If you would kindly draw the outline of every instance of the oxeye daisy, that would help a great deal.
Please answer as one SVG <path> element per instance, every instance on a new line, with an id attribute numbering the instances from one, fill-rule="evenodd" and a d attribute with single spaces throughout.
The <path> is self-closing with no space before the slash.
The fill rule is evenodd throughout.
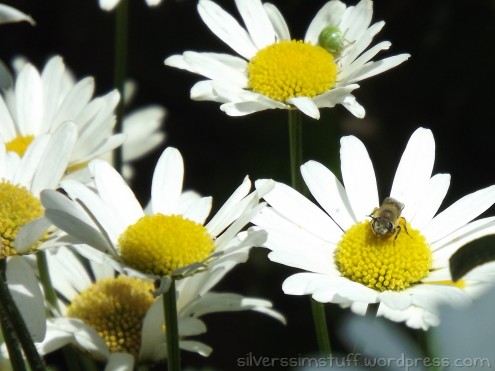
<path id="1" fill-rule="evenodd" d="M 1 200 L 0 217 L 0 259 L 7 259 L 6 276 L 13 297 L 20 311 L 33 338 L 38 341 L 43 338 L 45 326 L 44 301 L 34 273 L 23 257 L 52 246 L 52 240 L 57 234 L 44 214 L 44 210 L 39 197 L 41 190 L 46 189 L 56 189 L 65 171 L 70 155 L 77 140 L 77 131 L 73 122 L 60 127 L 51 134 L 43 134 L 37 137 L 29 147 L 21 159 L 15 152 L 7 152 L 4 145 L 0 142 L 0 196 Z"/>
<path id="2" fill-rule="evenodd" d="M 374 37 L 384 25 L 383 21 L 370 25 L 373 11 L 373 3 L 369 0 L 363 0 L 355 6 L 346 7 L 341 1 L 333 0 L 325 4 L 310 24 L 303 40 L 292 39 L 287 24 L 278 9 L 271 3 L 262 4 L 260 0 L 236 0 L 236 4 L 246 28 L 214 2 L 209 0 L 200 0 L 198 4 L 199 14 L 209 29 L 240 56 L 215 53 L 201 53 L 188 51 L 181 55 L 173 55 L 165 60 L 165 64 L 205 76 L 207 80 L 200 81 L 191 89 L 191 98 L 195 100 L 209 100 L 221 103 L 221 110 L 232 116 L 245 115 L 267 109 L 297 109 L 316 120 L 320 117 L 319 108 L 332 107 L 341 104 L 357 117 L 363 118 L 366 112 L 351 93 L 358 87 L 358 82 L 383 72 L 396 66 L 409 58 L 408 54 L 397 55 L 377 61 L 371 61 L 376 54 L 391 47 L 391 43 L 387 41 L 380 42 L 367 50 Z"/>
<path id="3" fill-rule="evenodd" d="M 65 246 L 47 256 L 51 273 L 55 280 L 55 288 L 60 295 L 59 310 L 54 313 L 54 318 L 48 319 L 47 334 L 45 340 L 37 345 L 43 355 L 71 343 L 83 351 L 89 353 L 96 359 L 107 362 L 107 369 L 111 369 L 109 365 L 118 363 L 131 369 L 136 364 L 161 362 L 166 358 L 165 336 L 166 328 L 164 324 L 162 296 L 156 299 L 153 295 L 154 287 L 152 281 L 140 278 L 119 275 L 108 265 L 89 262 L 90 271 Z M 261 312 L 284 322 L 284 318 L 277 312 L 272 309 L 270 301 L 254 298 L 248 298 L 237 294 L 212 292 L 211 289 L 228 270 L 218 266 L 216 268 L 182 280 L 177 283 L 177 300 L 178 322 L 180 340 L 179 345 L 182 349 L 206 356 L 213 350 L 205 344 L 189 338 L 207 332 L 206 324 L 199 318 L 206 314 L 216 312 L 250 310 Z"/>
<path id="4" fill-rule="evenodd" d="M 88 161 L 121 145 L 126 137 L 122 134 L 112 134 L 115 123 L 114 110 L 119 100 L 119 93 L 115 90 L 101 97 L 92 98 L 95 86 L 93 77 L 88 77 L 76 82 L 70 72 L 66 70 L 65 64 L 60 56 L 55 56 L 48 61 L 41 73 L 30 63 L 26 63 L 20 59 L 16 61 L 18 72 L 12 79 L 11 85 L 2 90 L 0 97 L 0 141 L 6 144 L 8 151 L 13 151 L 22 156 L 32 141 L 39 135 L 52 132 L 60 126 L 66 125 L 70 120 L 76 124 L 78 134 L 77 142 L 71 155 L 68 167 L 68 171 L 74 171 L 86 165 Z"/>
<path id="5" fill-rule="evenodd" d="M 450 184 L 450 175 L 444 174 L 432 175 L 436 145 L 430 130 L 420 128 L 411 136 L 397 169 L 389 196 L 403 206 L 391 214 L 376 212 L 386 197 L 379 198 L 374 170 L 369 156 L 362 142 L 352 136 L 342 137 L 341 142 L 341 158 L 342 184 L 332 172 L 316 161 L 310 161 L 301 166 L 301 172 L 305 182 L 319 207 L 288 186 L 278 183 L 263 197 L 271 207 L 263 209 L 252 222 L 268 232 L 268 238 L 264 246 L 271 250 L 269 258 L 273 261 L 304 270 L 287 278 L 283 284 L 284 293 L 295 295 L 310 295 L 321 303 L 337 303 L 345 307 L 350 306 L 354 312 L 364 314 L 370 304 L 379 303 L 377 315 L 399 322 L 405 321 L 409 327 L 426 329 L 439 323 L 438 306 L 443 303 L 458 305 L 467 303 L 488 285 L 476 275 L 468 275 L 454 283 L 449 269 L 449 259 L 455 251 L 469 242 L 495 232 L 495 217 L 489 217 L 472 221 L 495 203 L 495 186 L 491 186 L 467 195 L 437 214 Z M 260 187 L 270 181 L 262 180 L 255 183 Z"/>
<path id="6" fill-rule="evenodd" d="M 43 192 L 42 201 L 46 209 L 46 215 L 52 222 L 71 236 L 79 251 L 90 259 L 109 260 L 118 269 L 127 268 L 153 278 L 167 277 L 181 278 L 213 264 L 220 264 L 229 261 L 233 264 L 246 260 L 251 246 L 265 239 L 265 234 L 250 231 L 242 239 L 237 235 L 263 205 L 258 204 L 258 192 L 248 193 L 251 186 L 247 177 L 214 217 L 205 224 L 212 205 L 211 197 L 187 197 L 187 202 L 182 197 L 183 161 L 179 151 L 174 148 L 167 148 L 159 159 L 153 177 L 149 213 L 145 212 L 130 189 L 120 175 L 106 162 L 99 160 L 90 161 L 89 169 L 94 179 L 94 187 L 89 187 L 77 181 L 67 180 L 60 184 L 69 197 L 53 191 Z"/>

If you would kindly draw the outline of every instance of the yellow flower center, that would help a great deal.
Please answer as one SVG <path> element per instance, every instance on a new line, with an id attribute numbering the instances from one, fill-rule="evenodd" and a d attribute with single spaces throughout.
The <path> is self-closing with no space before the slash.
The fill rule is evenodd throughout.
<path id="1" fill-rule="evenodd" d="M 17 254 L 14 248 L 14 242 L 17 235 L 21 228 L 26 224 L 44 215 L 44 211 L 40 201 L 36 197 L 24 187 L 18 185 L 14 185 L 7 181 L 0 181 L 0 198 L 1 202 L 0 213 L 0 259 L 5 257 Z M 32 251 L 41 243 L 41 239 L 32 247 Z"/>
<path id="2" fill-rule="evenodd" d="M 118 240 L 121 256 L 126 264 L 142 272 L 162 276 L 171 274 L 174 270 L 206 259 L 215 248 L 213 239 L 204 226 L 178 215 L 170 215 L 156 214 L 144 216 L 124 231 Z"/>
<path id="3" fill-rule="evenodd" d="M 154 301 L 152 293 L 154 289 L 153 284 L 137 278 L 124 276 L 120 276 L 116 278 L 101 279 L 74 298 L 68 308 L 67 316 L 79 319 L 96 330 L 103 339 L 111 352 L 123 352 L 138 356 L 141 344 L 141 329 L 146 312 Z"/>
<path id="4" fill-rule="evenodd" d="M 24 136 L 19 136 L 14 139 L 11 141 L 6 143 L 6 150 L 9 151 L 13 151 L 17 153 L 18 155 L 22 157 L 29 146 L 34 139 L 34 135 L 28 135 Z"/>
<path id="5" fill-rule="evenodd" d="M 337 247 L 335 254 L 336 264 L 342 275 L 354 281 L 379 291 L 391 290 L 398 291 L 405 289 L 427 276 L 432 264 L 432 255 L 431 250 L 424 237 L 418 230 L 413 229 L 407 221 L 402 218 L 400 223 L 401 229 L 399 234 L 393 234 L 378 238 L 373 232 L 369 221 L 358 223 L 348 229 Z"/>
<path id="6" fill-rule="evenodd" d="M 314 97 L 327 91 L 335 85 L 337 73 L 337 66 L 334 62 L 334 57 L 322 47 L 295 40 L 281 41 L 261 49 L 250 61 L 247 69 L 249 77 L 249 88 L 274 100 L 284 102 L 293 97 Z"/>

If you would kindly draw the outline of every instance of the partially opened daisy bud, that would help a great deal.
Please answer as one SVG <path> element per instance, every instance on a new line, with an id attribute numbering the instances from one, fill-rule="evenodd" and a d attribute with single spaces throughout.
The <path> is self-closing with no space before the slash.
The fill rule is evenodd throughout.
<path id="1" fill-rule="evenodd" d="M 73 237 L 76 244 L 86 244 L 78 247 L 86 257 L 100 260 L 102 255 L 113 262 L 119 269 L 156 279 L 164 277 L 181 278 L 191 275 L 224 261 L 240 262 L 246 260 L 251 246 L 265 238 L 265 234 L 251 231 L 239 237 L 239 233 L 264 204 L 259 204 L 259 191 L 249 193 L 251 185 L 247 177 L 220 210 L 209 222 L 205 223 L 212 206 L 212 198 L 182 193 L 183 163 L 179 150 L 167 147 L 158 161 L 153 178 L 149 213 L 145 213 L 132 191 L 118 173 L 108 163 L 98 160 L 92 161 L 89 166 L 94 182 L 94 188 L 69 179 L 61 184 L 69 198 L 57 192 L 45 191 L 42 196 L 47 216 L 53 223 Z"/>
<path id="2" fill-rule="evenodd" d="M 369 304 L 379 303 L 377 315 L 399 322 L 405 321 L 409 327 L 425 329 L 439 323 L 438 308 L 439 304 L 464 305 L 485 290 L 495 275 L 491 274 L 482 277 L 473 273 L 454 283 L 449 267 L 449 258 L 461 247 L 478 238 L 495 233 L 495 218 L 489 217 L 472 221 L 495 203 L 495 185 L 485 188 L 466 196 L 435 216 L 447 192 L 450 182 L 449 174 L 432 174 L 435 152 L 435 143 L 431 131 L 421 128 L 411 136 L 397 169 L 389 197 L 379 198 L 373 165 L 363 143 L 353 136 L 343 137 L 341 141 L 341 167 L 343 184 L 323 165 L 315 161 L 310 161 L 301 166 L 301 172 L 307 186 L 322 209 L 288 186 L 279 183 L 263 197 L 271 207 L 263 209 L 252 222 L 268 232 L 268 238 L 264 246 L 271 250 L 269 257 L 273 261 L 305 270 L 288 278 L 283 284 L 284 293 L 295 295 L 310 295 L 321 303 L 337 303 L 361 314 L 365 313 Z M 256 181 L 256 186 L 262 187 L 267 180 Z"/>
<path id="3" fill-rule="evenodd" d="M 310 117 L 318 119 L 320 115 L 319 108 L 332 107 L 341 104 L 357 117 L 363 118 L 366 112 L 351 93 L 359 87 L 358 82 L 388 70 L 408 59 L 408 54 L 397 55 L 377 61 L 371 61 L 376 54 L 391 47 L 389 41 L 382 42 L 367 50 L 374 37 L 384 25 L 384 21 L 370 25 L 373 11 L 372 0 L 362 0 L 355 6 L 348 7 L 339 0 L 332 0 L 325 4 L 312 21 L 303 40 L 291 38 L 287 24 L 278 9 L 271 3 L 262 4 L 260 0 L 236 0 L 236 5 L 246 27 L 241 26 L 233 17 L 211 0 L 199 0 L 198 7 L 200 16 L 211 31 L 241 56 L 240 57 L 214 53 L 200 53 L 188 51 L 181 55 L 173 55 L 165 60 L 165 64 L 205 76 L 208 80 L 198 82 L 190 92 L 193 100 L 209 100 L 222 103 L 220 109 L 232 116 L 240 116 L 268 109 L 297 109 Z"/>

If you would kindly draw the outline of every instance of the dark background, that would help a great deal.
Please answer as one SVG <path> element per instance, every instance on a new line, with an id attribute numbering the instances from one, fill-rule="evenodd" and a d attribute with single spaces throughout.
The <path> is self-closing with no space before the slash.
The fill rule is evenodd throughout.
<path id="1" fill-rule="evenodd" d="M 323 162 L 338 172 L 339 137 L 352 134 L 363 140 L 373 159 L 382 197 L 387 196 L 396 167 L 409 136 L 419 126 L 431 128 L 436 138 L 437 150 L 435 173 L 448 171 L 452 176 L 452 184 L 443 207 L 464 195 L 494 183 L 493 160 L 495 149 L 493 145 L 494 72 L 495 0 L 382 1 L 376 0 L 373 21 L 386 20 L 386 25 L 374 43 L 384 40 L 392 41 L 392 48 L 378 57 L 410 52 L 411 58 L 400 66 L 361 83 L 355 94 L 368 113 L 364 119 L 357 119 L 340 106 L 334 109 L 323 109 L 321 120 L 304 119 L 304 158 Z M 185 187 L 213 197 L 215 211 L 249 173 L 252 180 L 266 177 L 289 183 L 287 111 L 266 111 L 243 117 L 229 117 L 219 110 L 219 105 L 211 102 L 194 102 L 189 99 L 189 90 L 200 77 L 184 71 L 164 66 L 162 61 L 168 56 L 188 50 L 234 53 L 206 28 L 196 10 L 196 0 L 166 0 L 157 8 L 148 8 L 142 0 L 130 0 L 129 76 L 138 82 L 139 90 L 131 109 L 156 102 L 168 108 L 168 117 L 165 124 L 167 139 L 165 145 L 178 147 L 184 157 L 186 170 Z M 308 354 L 316 350 L 308 297 L 285 296 L 281 290 L 282 281 L 296 270 L 269 262 L 263 249 L 254 249 L 249 262 L 236 268 L 217 287 L 217 291 L 234 291 L 245 295 L 267 298 L 287 316 L 288 326 L 284 326 L 264 316 L 254 313 L 213 314 L 204 317 L 209 329 L 208 333 L 198 338 L 215 348 L 207 359 L 187 352 L 182 353 L 184 367 L 211 367 L 226 370 L 235 368 L 237 358 L 251 353 L 256 356 L 291 357 Z M 96 0 L 21 0 L 4 2 L 32 15 L 38 24 L 35 28 L 25 24 L 0 26 L 0 58 L 9 64 L 13 56 L 23 54 L 40 69 L 51 55 L 60 54 L 79 79 L 90 74 L 96 77 L 98 96 L 107 92 L 113 87 L 113 66 L 114 14 L 100 10 Z M 274 0 L 287 20 L 293 38 L 303 38 L 308 25 L 325 1 Z M 137 163 L 133 186 L 143 203 L 148 199 L 152 172 L 162 148 Z M 336 350 L 341 349 L 336 339 L 335 329 L 341 319 L 349 313 L 328 304 L 328 320 Z M 217 1 L 233 15 L 239 17 L 233 1 Z"/>

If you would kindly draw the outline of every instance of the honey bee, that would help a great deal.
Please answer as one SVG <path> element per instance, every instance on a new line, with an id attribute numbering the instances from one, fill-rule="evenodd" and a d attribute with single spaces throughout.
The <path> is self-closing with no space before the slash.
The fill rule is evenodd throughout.
<path id="1" fill-rule="evenodd" d="M 373 232 L 377 237 L 381 237 L 395 235 L 394 242 L 401 231 L 400 219 L 404 219 L 401 215 L 401 213 L 404 208 L 404 204 L 391 197 L 386 197 L 379 208 L 375 208 L 369 216 L 372 219 L 370 224 Z M 404 226 L 407 234 L 408 233 L 407 228 L 404 223 Z"/>

